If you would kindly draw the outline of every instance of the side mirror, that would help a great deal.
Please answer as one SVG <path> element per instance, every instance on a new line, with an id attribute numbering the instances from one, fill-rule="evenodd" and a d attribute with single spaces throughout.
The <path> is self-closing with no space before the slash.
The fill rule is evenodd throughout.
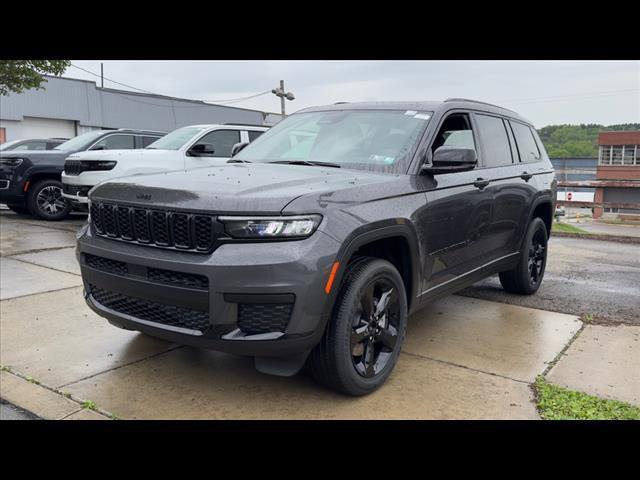
<path id="1" fill-rule="evenodd" d="M 213 145 L 209 144 L 195 144 L 189 151 L 189 155 L 198 157 L 202 156 L 212 156 L 215 152 Z"/>
<path id="2" fill-rule="evenodd" d="M 477 155 L 475 149 L 470 149 L 448 146 L 440 146 L 434 153 L 431 165 L 424 165 L 420 173 L 442 174 L 472 170 L 477 164 Z"/>
<path id="3" fill-rule="evenodd" d="M 243 149 L 250 143 L 248 142 L 241 142 L 233 145 L 231 152 L 231 157 L 235 156 L 238 153 Z"/>

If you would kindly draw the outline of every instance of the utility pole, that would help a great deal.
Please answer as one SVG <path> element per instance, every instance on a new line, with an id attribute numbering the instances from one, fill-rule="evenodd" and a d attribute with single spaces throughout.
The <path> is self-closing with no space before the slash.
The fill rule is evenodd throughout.
<path id="1" fill-rule="evenodd" d="M 104 83 L 103 68 L 103 64 L 101 61 L 101 88 L 104 88 Z"/>
<path id="2" fill-rule="evenodd" d="M 284 80 L 280 80 L 280 87 L 272 90 L 272 93 L 279 97 L 281 101 L 281 113 L 284 119 L 286 115 L 285 110 L 285 98 L 291 101 L 295 99 L 294 93 L 290 92 L 286 92 L 285 94 Z"/>

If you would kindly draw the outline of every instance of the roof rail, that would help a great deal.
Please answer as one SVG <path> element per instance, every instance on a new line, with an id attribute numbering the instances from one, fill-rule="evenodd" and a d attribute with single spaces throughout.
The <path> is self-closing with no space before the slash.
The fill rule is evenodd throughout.
<path id="1" fill-rule="evenodd" d="M 463 98 L 458 98 L 454 97 L 452 98 L 448 98 L 443 101 L 446 102 L 453 102 L 457 101 L 464 102 L 469 102 L 481 104 L 491 106 L 505 110 L 507 110 L 514 113 L 518 113 L 508 108 L 507 108 L 486 102 L 471 99 Z"/>
<path id="2" fill-rule="evenodd" d="M 169 132 L 163 131 L 159 131 L 142 129 L 128 128 L 120 128 L 116 130 L 119 131 L 131 131 L 149 133 L 165 134 Z"/>
<path id="3" fill-rule="evenodd" d="M 227 122 L 222 124 L 223 125 L 227 125 L 242 126 L 261 127 L 269 127 L 266 125 L 251 124 L 245 123 Z"/>
<path id="4" fill-rule="evenodd" d="M 343 104 L 347 104 L 350 102 L 342 101 L 338 101 L 340 102 L 335 102 L 334 105 Z"/>

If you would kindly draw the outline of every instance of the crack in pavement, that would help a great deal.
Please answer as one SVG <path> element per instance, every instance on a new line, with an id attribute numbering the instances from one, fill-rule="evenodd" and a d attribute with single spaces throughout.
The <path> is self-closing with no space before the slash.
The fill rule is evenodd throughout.
<path id="1" fill-rule="evenodd" d="M 531 382 L 526 381 L 487 371 L 482 370 L 448 361 L 443 360 L 415 353 L 402 350 L 401 353 L 412 356 L 437 362 L 451 366 L 459 367 L 468 370 L 478 373 L 486 374 L 510 380 L 527 385 L 531 385 Z"/>
<path id="2" fill-rule="evenodd" d="M 12 258 L 12 260 L 23 262 L 29 264 L 36 266 L 53 270 L 62 273 L 74 275 L 78 276 L 82 275 L 74 272 L 72 272 L 63 270 L 53 267 L 36 263 L 32 261 L 26 260 L 27 259 Z M 70 247 L 65 247 L 68 248 L 72 248 Z M 57 290 L 53 290 L 51 291 L 55 291 Z"/>

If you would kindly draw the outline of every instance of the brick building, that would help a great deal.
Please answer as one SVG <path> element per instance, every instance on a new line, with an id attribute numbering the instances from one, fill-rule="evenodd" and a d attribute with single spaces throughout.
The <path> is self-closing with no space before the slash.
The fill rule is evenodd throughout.
<path id="1" fill-rule="evenodd" d="M 597 180 L 606 181 L 629 181 L 629 188 L 611 187 L 596 188 L 594 202 L 640 204 L 640 131 L 619 131 L 617 132 L 601 132 L 598 139 L 599 155 L 596 176 Z M 611 216 L 623 219 L 640 219 L 640 209 L 604 208 L 597 207 L 594 211 L 594 218 L 599 218 Z"/>

